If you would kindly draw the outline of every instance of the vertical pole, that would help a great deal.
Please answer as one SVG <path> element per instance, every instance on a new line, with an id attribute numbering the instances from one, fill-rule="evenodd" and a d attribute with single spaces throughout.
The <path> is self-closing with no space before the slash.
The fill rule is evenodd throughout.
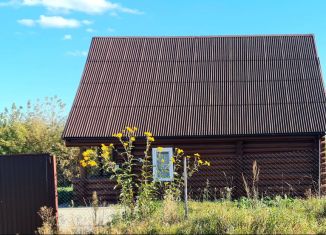
<path id="1" fill-rule="evenodd" d="M 185 217 L 187 220 L 188 216 L 188 200 L 187 193 L 188 195 L 187 188 L 187 159 L 185 155 L 184 158 L 184 201 Z"/>
<path id="2" fill-rule="evenodd" d="M 52 158 L 53 164 L 53 172 L 54 190 L 55 206 L 55 208 L 53 208 L 55 211 L 55 217 L 56 229 L 58 226 L 58 199 L 57 182 L 57 171 L 56 160 L 56 156 L 54 155 L 52 155 L 50 159 L 51 160 Z"/>
<path id="3" fill-rule="evenodd" d="M 82 179 L 86 179 L 87 174 L 86 169 L 82 167 L 79 163 L 79 161 L 78 161 L 79 167 L 80 178 Z M 78 156 L 78 160 L 80 160 L 84 159 L 83 158 L 83 154 L 82 156 L 83 152 L 88 148 L 86 147 L 80 147 L 79 155 Z"/>
<path id="4" fill-rule="evenodd" d="M 78 203 L 76 204 L 82 205 L 87 197 L 87 184 L 86 180 L 87 176 L 87 172 L 85 168 L 82 167 L 79 163 L 79 161 L 83 159 L 83 152 L 88 148 L 83 146 L 84 147 L 80 147 L 80 151 L 78 157 L 78 159 L 80 178 L 77 182 L 78 182 L 76 186 L 78 187 L 74 187 L 74 192 L 75 196 L 74 197 L 74 201 Z"/>
<path id="5" fill-rule="evenodd" d="M 241 196 L 245 195 L 243 184 L 242 174 L 244 173 L 244 168 L 243 149 L 243 141 L 237 141 L 236 144 L 236 159 L 235 157 L 233 161 L 235 161 L 234 165 L 236 174 L 235 183 L 235 191 L 233 196 L 240 198 Z"/>

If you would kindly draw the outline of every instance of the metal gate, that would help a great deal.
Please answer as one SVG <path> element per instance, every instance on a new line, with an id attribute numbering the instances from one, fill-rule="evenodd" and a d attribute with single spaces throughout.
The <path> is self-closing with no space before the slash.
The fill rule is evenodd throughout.
<path id="1" fill-rule="evenodd" d="M 57 213 L 56 177 L 55 157 L 47 154 L 28 154 L 24 155 L 10 155 L 0 156 L 0 234 L 30 234 L 34 234 L 37 229 L 43 223 L 37 213 L 42 206 L 52 207 L 55 213 Z"/>

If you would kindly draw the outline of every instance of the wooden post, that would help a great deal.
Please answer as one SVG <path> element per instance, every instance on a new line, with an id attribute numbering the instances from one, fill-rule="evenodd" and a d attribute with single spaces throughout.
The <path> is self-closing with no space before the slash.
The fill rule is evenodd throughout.
<path id="1" fill-rule="evenodd" d="M 184 158 L 184 201 L 185 217 L 187 220 L 188 216 L 188 198 L 187 193 L 188 195 L 187 188 L 187 159 L 185 155 Z"/>
<path id="2" fill-rule="evenodd" d="M 83 159 L 83 152 L 88 148 L 86 147 L 80 147 L 78 158 L 79 169 L 80 177 L 77 181 L 78 182 L 74 188 L 74 197 L 75 203 L 77 203 L 79 205 L 83 205 L 86 197 L 87 191 L 87 184 L 86 180 L 87 176 L 87 172 L 85 168 L 82 167 L 79 163 L 79 161 Z"/>
<path id="3" fill-rule="evenodd" d="M 242 175 L 244 171 L 243 154 L 243 141 L 237 141 L 236 146 L 236 157 L 234 160 L 236 161 L 234 165 L 235 167 L 236 176 L 235 181 L 235 189 L 234 196 L 236 197 L 240 197 L 244 195 L 243 182 Z"/>

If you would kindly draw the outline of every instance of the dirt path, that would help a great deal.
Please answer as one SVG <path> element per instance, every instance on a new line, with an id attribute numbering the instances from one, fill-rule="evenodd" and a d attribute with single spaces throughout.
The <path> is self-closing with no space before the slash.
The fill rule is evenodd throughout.
<path id="1" fill-rule="evenodd" d="M 81 207 L 77 208 L 58 208 L 58 221 L 59 229 L 65 233 L 83 233 L 87 232 L 91 230 L 94 224 L 95 216 L 94 209 L 91 207 Z M 96 224 L 99 225 L 104 225 L 112 219 L 112 215 L 118 210 L 117 206 L 109 206 L 107 207 L 99 207 L 97 211 L 97 215 Z"/>

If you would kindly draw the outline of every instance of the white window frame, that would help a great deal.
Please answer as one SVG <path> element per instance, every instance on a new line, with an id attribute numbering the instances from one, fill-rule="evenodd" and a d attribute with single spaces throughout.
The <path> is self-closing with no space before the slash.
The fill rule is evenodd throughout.
<path id="1" fill-rule="evenodd" d="M 154 181 L 173 181 L 173 178 L 174 168 L 172 160 L 173 154 L 173 148 L 171 147 L 165 147 L 159 152 L 157 148 L 152 148 L 152 152 L 153 170 L 153 177 Z M 158 171 L 157 170 L 157 160 L 158 154 L 161 152 L 168 152 L 169 160 L 169 177 L 165 178 L 162 178 L 157 175 Z"/>

